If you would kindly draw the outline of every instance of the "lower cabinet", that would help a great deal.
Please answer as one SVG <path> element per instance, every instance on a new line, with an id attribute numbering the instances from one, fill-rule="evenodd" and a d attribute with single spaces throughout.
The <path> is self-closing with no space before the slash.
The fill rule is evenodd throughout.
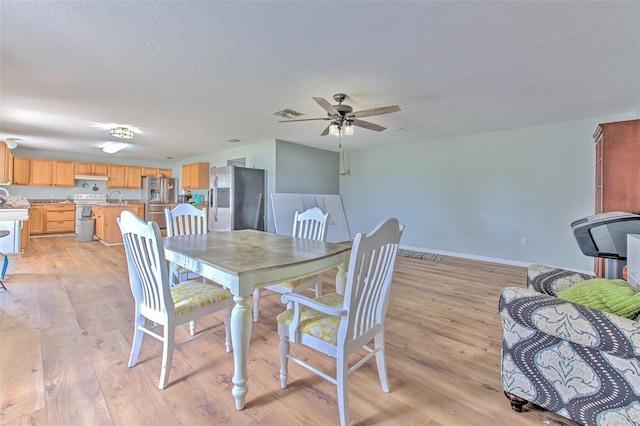
<path id="1" fill-rule="evenodd" d="M 127 210 L 131 211 L 136 214 L 140 215 L 139 205 L 134 204 L 119 206 L 120 205 L 99 206 L 93 206 L 93 217 L 95 220 L 95 234 L 98 239 L 107 244 L 119 244 L 123 242 L 119 226 L 117 223 L 117 219 L 120 215 L 122 211 Z"/>
<path id="2" fill-rule="evenodd" d="M 30 235 L 36 235 L 45 233 L 44 222 L 45 206 L 32 206 L 30 207 L 29 232 Z"/>
<path id="3" fill-rule="evenodd" d="M 52 233 L 58 234 L 71 233 L 75 232 L 75 204 L 70 204 L 68 205 L 45 206 L 45 233 L 49 234 Z"/>
<path id="4" fill-rule="evenodd" d="M 62 234 L 75 232 L 75 204 L 68 204 L 66 205 L 45 205 L 31 206 L 30 210 L 29 231 L 29 235 L 48 234 Z"/>

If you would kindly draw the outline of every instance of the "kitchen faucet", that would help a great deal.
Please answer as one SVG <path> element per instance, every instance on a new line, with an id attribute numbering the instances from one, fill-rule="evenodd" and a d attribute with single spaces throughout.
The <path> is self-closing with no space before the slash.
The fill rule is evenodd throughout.
<path id="1" fill-rule="evenodd" d="M 107 200 L 108 202 L 111 197 L 111 196 L 113 193 L 117 193 L 118 195 L 118 203 L 119 205 L 123 205 L 122 195 L 120 191 L 116 190 L 114 190 L 110 192 L 107 197 Z"/>
<path id="2" fill-rule="evenodd" d="M 5 194 L 5 196 L 9 196 L 10 195 L 8 191 L 8 190 L 3 187 L 0 187 L 0 191 L 3 191 Z"/>

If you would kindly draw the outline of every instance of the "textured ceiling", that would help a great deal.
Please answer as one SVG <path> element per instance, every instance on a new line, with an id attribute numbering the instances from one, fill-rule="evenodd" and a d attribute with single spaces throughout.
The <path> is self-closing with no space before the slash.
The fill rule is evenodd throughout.
<path id="1" fill-rule="evenodd" d="M 325 113 L 311 97 L 323 97 L 331 101 L 335 92 L 344 92 L 354 110 L 397 104 L 403 111 L 365 119 L 388 128 L 382 133 L 356 128 L 356 134 L 343 139 L 345 149 L 423 141 L 437 138 L 538 125 L 633 111 L 640 113 L 640 2 L 187 2 L 149 1 L 34 2 L 0 1 L 0 139 L 15 137 L 23 147 L 95 154 L 110 137 L 102 126 L 112 123 L 131 125 L 141 129 L 131 147 L 116 156 L 157 159 L 186 157 L 231 147 L 230 139 L 240 139 L 239 145 L 279 139 L 337 151 L 336 137 L 319 137 L 327 122 L 279 123 L 273 112 L 289 107 L 306 114 L 300 118 L 325 117 Z"/>

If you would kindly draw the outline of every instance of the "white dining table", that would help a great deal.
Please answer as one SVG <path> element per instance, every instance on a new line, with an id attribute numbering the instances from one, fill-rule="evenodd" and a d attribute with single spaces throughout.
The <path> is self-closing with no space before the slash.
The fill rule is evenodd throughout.
<path id="1" fill-rule="evenodd" d="M 339 268 L 336 280 L 336 291 L 343 294 L 346 280 L 346 270 L 352 245 L 345 243 L 329 243 L 297 238 L 254 230 L 233 231 L 169 237 L 164 239 L 165 256 L 167 260 L 188 269 L 229 289 L 234 296 L 235 305 L 232 311 L 230 323 L 234 362 L 233 387 L 232 392 L 237 410 L 243 410 L 248 389 L 248 375 L 247 368 L 248 354 L 252 324 L 252 316 L 248 301 L 254 289 L 316 274 L 337 267 Z"/>

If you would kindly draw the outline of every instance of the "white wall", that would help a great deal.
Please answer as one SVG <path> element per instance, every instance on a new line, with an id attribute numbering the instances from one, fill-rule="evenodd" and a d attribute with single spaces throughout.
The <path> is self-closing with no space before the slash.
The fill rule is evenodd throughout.
<path id="1" fill-rule="evenodd" d="M 571 232 L 570 222 L 594 213 L 595 151 L 592 135 L 598 123 L 634 119 L 635 113 L 542 126 L 362 150 L 350 152 L 347 163 L 349 174 L 341 179 L 341 192 L 351 233 L 367 232 L 386 217 L 395 216 L 406 226 L 401 242 L 402 246 L 442 253 L 522 265 L 535 262 L 587 271 L 593 270 L 593 259 L 582 255 Z M 520 244 L 523 237 L 528 241 L 526 245 Z"/>

